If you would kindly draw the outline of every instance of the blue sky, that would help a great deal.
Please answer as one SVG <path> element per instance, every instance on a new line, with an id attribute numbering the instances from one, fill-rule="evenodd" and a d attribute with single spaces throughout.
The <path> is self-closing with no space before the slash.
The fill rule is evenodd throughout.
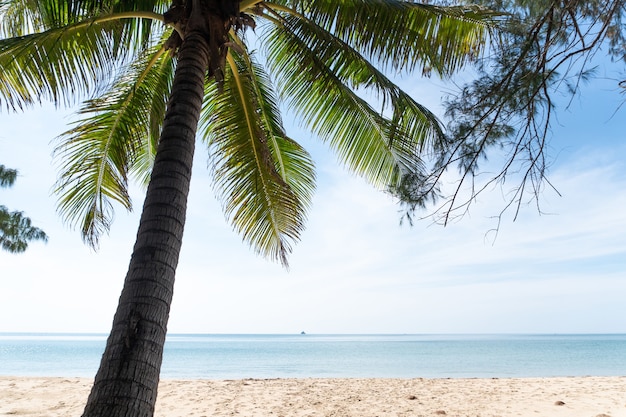
<path id="1" fill-rule="evenodd" d="M 228 333 L 428 333 L 520 333 L 626 332 L 626 209 L 626 109 L 618 108 L 626 97 L 617 88 L 615 69 L 599 68 L 597 80 L 583 87 L 582 93 L 566 110 L 562 104 L 552 130 L 550 155 L 555 159 L 548 176 L 562 196 L 548 190 L 541 195 L 542 216 L 533 205 L 525 206 L 516 222 L 506 218 L 495 241 L 489 232 L 504 203 L 505 189 L 497 188 L 481 196 L 466 217 L 444 228 L 423 220 L 412 227 L 399 225 L 399 207 L 387 196 L 375 190 L 337 165 L 334 157 L 288 120 L 291 135 L 303 141 L 315 158 L 320 181 L 305 233 L 290 259 L 290 271 L 256 256 L 226 224 L 219 204 L 213 197 L 202 146 L 197 148 L 188 217 L 169 326 L 169 332 Z M 50 235 L 49 244 L 34 243 L 25 254 L 16 255 L 0 252 L 0 332 L 108 332 L 134 241 L 142 197 L 141 190 L 134 189 L 135 213 L 128 214 L 119 208 L 110 235 L 103 238 L 100 251 L 95 253 L 82 244 L 79 233 L 65 227 L 55 211 L 55 199 L 49 194 L 56 175 L 51 156 L 51 140 L 63 132 L 72 112 L 47 106 L 19 114 L 0 113 L 0 162 L 21 172 L 15 187 L 0 190 L 0 204 L 22 210 Z M 407 79 L 402 82 L 418 100 L 437 111 L 445 87 L 435 79 Z"/>

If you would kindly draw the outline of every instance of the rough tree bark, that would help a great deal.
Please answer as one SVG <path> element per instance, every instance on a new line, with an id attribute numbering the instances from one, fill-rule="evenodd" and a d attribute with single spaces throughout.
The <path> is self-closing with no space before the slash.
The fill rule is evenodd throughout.
<path id="1" fill-rule="evenodd" d="M 84 417 L 151 417 L 154 413 L 160 371 L 177 264 L 182 241 L 197 126 L 202 106 L 205 82 L 210 58 L 209 41 L 204 22 L 194 28 L 194 21 L 190 19 L 179 53 L 172 90 L 149 185 L 147 191 L 136 241 L 110 335 L 83 414 Z"/>

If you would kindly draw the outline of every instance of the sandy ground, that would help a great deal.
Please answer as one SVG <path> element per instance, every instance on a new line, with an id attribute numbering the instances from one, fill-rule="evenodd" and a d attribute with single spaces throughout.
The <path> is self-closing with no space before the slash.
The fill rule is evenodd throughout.
<path id="1" fill-rule="evenodd" d="M 384 416 L 415 417 L 425 416 L 492 417 L 522 416 L 527 417 L 626 417 L 626 377 L 573 377 L 568 378 L 480 379 L 289 379 L 253 380 L 165 380 L 161 382 L 156 412 L 157 417 L 227 416 L 258 417 L 380 417 Z M 80 416 L 89 391 L 91 380 L 75 378 L 0 377 L 0 416 Z"/>

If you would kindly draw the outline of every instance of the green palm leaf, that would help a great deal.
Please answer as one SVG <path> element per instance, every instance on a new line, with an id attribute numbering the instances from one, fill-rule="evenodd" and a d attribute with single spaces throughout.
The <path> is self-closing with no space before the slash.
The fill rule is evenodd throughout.
<path id="1" fill-rule="evenodd" d="M 164 13 L 169 5 L 170 1 L 138 0 L 134 1 L 100 0 L 6 0 L 6 4 L 0 1 L 0 33 L 7 37 L 24 35 L 41 32 L 58 27 L 79 23 L 84 20 L 96 18 L 105 15 L 133 12 L 134 17 L 146 17 L 150 19 L 127 19 L 121 22 L 126 27 L 125 32 L 134 35 L 129 38 L 150 40 L 152 30 L 161 31 L 151 25 L 154 20 L 163 20 L 157 15 Z M 128 39 L 128 35 L 121 38 Z"/>
<path id="2" fill-rule="evenodd" d="M 149 135 L 141 144 L 130 168 L 130 174 L 138 180 L 140 184 L 147 185 L 149 181 L 152 167 L 166 111 L 166 107 L 171 89 L 175 68 L 175 63 L 171 56 L 164 54 L 165 50 L 161 49 L 152 57 L 153 63 L 148 65 L 145 82 L 140 83 L 140 88 L 135 90 L 134 98 L 144 100 L 143 106 L 146 112 L 147 124 L 141 128 Z"/>
<path id="3" fill-rule="evenodd" d="M 307 152 L 286 136 L 280 120 L 277 105 L 267 78 L 263 71 L 247 57 L 236 57 L 231 54 L 223 92 L 214 95 L 204 113 L 211 116 L 203 121 L 202 128 L 209 143 L 214 165 L 214 175 L 217 192 L 224 203 L 225 213 L 233 225 L 258 252 L 287 265 L 287 256 L 291 251 L 291 244 L 298 239 L 302 230 L 314 187 L 313 165 Z"/>
<path id="4" fill-rule="evenodd" d="M 109 229 L 112 216 L 112 201 L 116 201 L 128 209 L 132 208 L 127 186 L 129 172 L 145 182 L 150 172 L 161 125 L 155 121 L 163 122 L 165 110 L 165 98 L 169 91 L 174 69 L 171 58 L 161 47 L 157 50 L 150 50 L 122 74 L 107 92 L 98 98 L 87 101 L 79 113 L 82 117 L 73 129 L 64 133 L 54 155 L 63 162 L 56 191 L 59 195 L 59 212 L 73 225 L 79 224 L 84 239 L 93 246 L 97 245 L 98 236 Z"/>
<path id="5" fill-rule="evenodd" d="M 416 103 L 379 73 L 352 49 L 332 36 L 315 36 L 311 26 L 297 18 L 287 17 L 283 26 L 277 27 L 264 38 L 269 66 L 278 77 L 278 84 L 296 112 L 311 129 L 334 148 L 339 156 L 352 170 L 365 177 L 376 186 L 384 188 L 397 182 L 402 171 L 418 169 L 421 165 L 417 150 L 423 141 L 441 134 L 435 117 Z M 356 86 L 369 84 L 377 88 L 390 98 L 393 105 L 403 105 L 402 111 L 405 116 L 396 117 L 398 124 L 394 125 L 348 87 L 349 81 L 358 79 L 362 80 Z"/>
<path id="6" fill-rule="evenodd" d="M 295 193 L 303 208 L 308 209 L 312 200 L 315 187 L 315 172 L 313 162 L 308 152 L 295 141 L 288 137 L 283 126 L 277 97 L 268 74 L 264 69 L 251 55 L 245 54 L 243 58 L 246 66 L 252 75 L 250 79 L 251 85 L 255 90 L 256 100 L 259 105 L 261 120 L 270 151 L 272 155 L 277 170 L 281 177 Z M 243 44 L 239 42 L 242 52 L 245 51 Z"/>
<path id="7" fill-rule="evenodd" d="M 40 15 L 37 10 L 37 0 L 8 0 L 6 1 L 0 1 L 0 36 L 5 37 L 18 36 L 22 36 L 27 34 L 35 28 L 39 28 L 43 27 Z"/>
<path id="8" fill-rule="evenodd" d="M 328 66 L 341 82 L 357 89 L 366 89 L 373 90 L 382 101 L 382 110 L 388 110 L 394 114 L 394 123 L 415 140 L 423 142 L 431 137 L 442 135 L 439 124 L 435 116 L 427 109 L 414 100 L 381 72 L 358 52 L 343 41 L 308 19 L 302 18 L 298 19 L 288 18 L 281 23 L 290 28 L 296 38 L 302 42 Z"/>
<path id="9" fill-rule="evenodd" d="M 278 0 L 267 4 L 271 8 L 273 4 L 298 11 L 307 18 L 315 22 L 321 27 L 337 36 L 370 58 L 396 70 L 411 72 L 419 65 L 430 68 L 442 75 L 449 75 L 482 50 L 485 33 L 498 15 L 474 6 L 442 7 L 395 0 L 355 0 L 345 1 L 323 0 Z"/>
<path id="10" fill-rule="evenodd" d="M 75 100 L 94 90 L 96 86 L 107 81 L 118 65 L 127 60 L 134 59 L 137 52 L 145 49 L 147 41 L 136 34 L 137 30 L 145 31 L 133 16 L 142 14 L 135 12 L 124 12 L 100 15 L 79 22 L 56 26 L 40 33 L 36 33 L 0 40 L 0 62 L 3 72 L 0 87 L 0 104 L 12 109 L 22 108 L 35 102 L 49 100 L 55 103 L 71 104 Z M 160 18 L 157 13 L 145 12 L 145 17 Z M 62 16 L 46 16 L 48 20 L 63 20 Z M 150 39 L 157 39 L 163 32 L 153 33 Z M 44 26 L 50 23 L 43 21 Z M 128 47 L 135 44 L 135 48 Z"/>
<path id="11" fill-rule="evenodd" d="M 85 101 L 77 124 L 63 136 L 55 154 L 63 160 L 58 185 L 60 211 L 73 225 L 80 225 L 84 239 L 95 246 L 99 234 L 109 229 L 114 201 L 131 208 L 127 185 L 130 176 L 147 183 L 171 85 L 175 62 L 155 45 L 169 45 L 163 14 L 170 6 L 184 7 L 181 2 L 140 0 L 0 0 L 0 33 L 11 38 L 0 40 L 0 63 L 3 72 L 0 87 L 0 106 L 15 110 L 45 100 L 68 105 L 90 93 L 98 98 Z M 342 162 L 382 190 L 399 186 L 402 178 L 422 173 L 420 154 L 444 135 L 435 116 L 405 93 L 383 74 L 383 70 L 412 71 L 419 65 L 446 76 L 481 51 L 483 39 L 493 15 L 471 7 L 444 8 L 394 0 L 350 0 L 264 1 L 244 0 L 234 28 L 251 23 L 248 12 L 273 25 L 264 38 L 269 64 L 280 92 L 306 125 L 335 150 Z M 315 174 L 309 154 L 284 132 L 273 85 L 265 71 L 249 56 L 243 43 L 232 33 L 230 48 L 224 93 L 218 94 L 216 84 L 206 83 L 207 94 L 201 128 L 215 164 L 215 182 L 228 218 L 258 252 L 284 262 L 293 242 L 298 239 L 313 195 Z M 366 94 L 380 101 L 375 108 L 364 99 Z"/>

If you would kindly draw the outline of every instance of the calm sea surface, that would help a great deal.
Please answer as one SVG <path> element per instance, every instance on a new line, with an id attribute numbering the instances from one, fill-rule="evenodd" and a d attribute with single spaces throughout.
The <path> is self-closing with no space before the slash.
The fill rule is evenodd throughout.
<path id="1" fill-rule="evenodd" d="M 216 379 L 310 377 L 395 377 L 400 378 L 501 377 L 584 376 L 626 376 L 626 335 L 346 335 L 174 335 L 167 336 L 162 373 L 163 378 L 197 378 Z M 0 375 L 23 376 L 94 376 L 105 344 L 106 335 L 74 334 L 28 334 L 0 333 Z"/>

